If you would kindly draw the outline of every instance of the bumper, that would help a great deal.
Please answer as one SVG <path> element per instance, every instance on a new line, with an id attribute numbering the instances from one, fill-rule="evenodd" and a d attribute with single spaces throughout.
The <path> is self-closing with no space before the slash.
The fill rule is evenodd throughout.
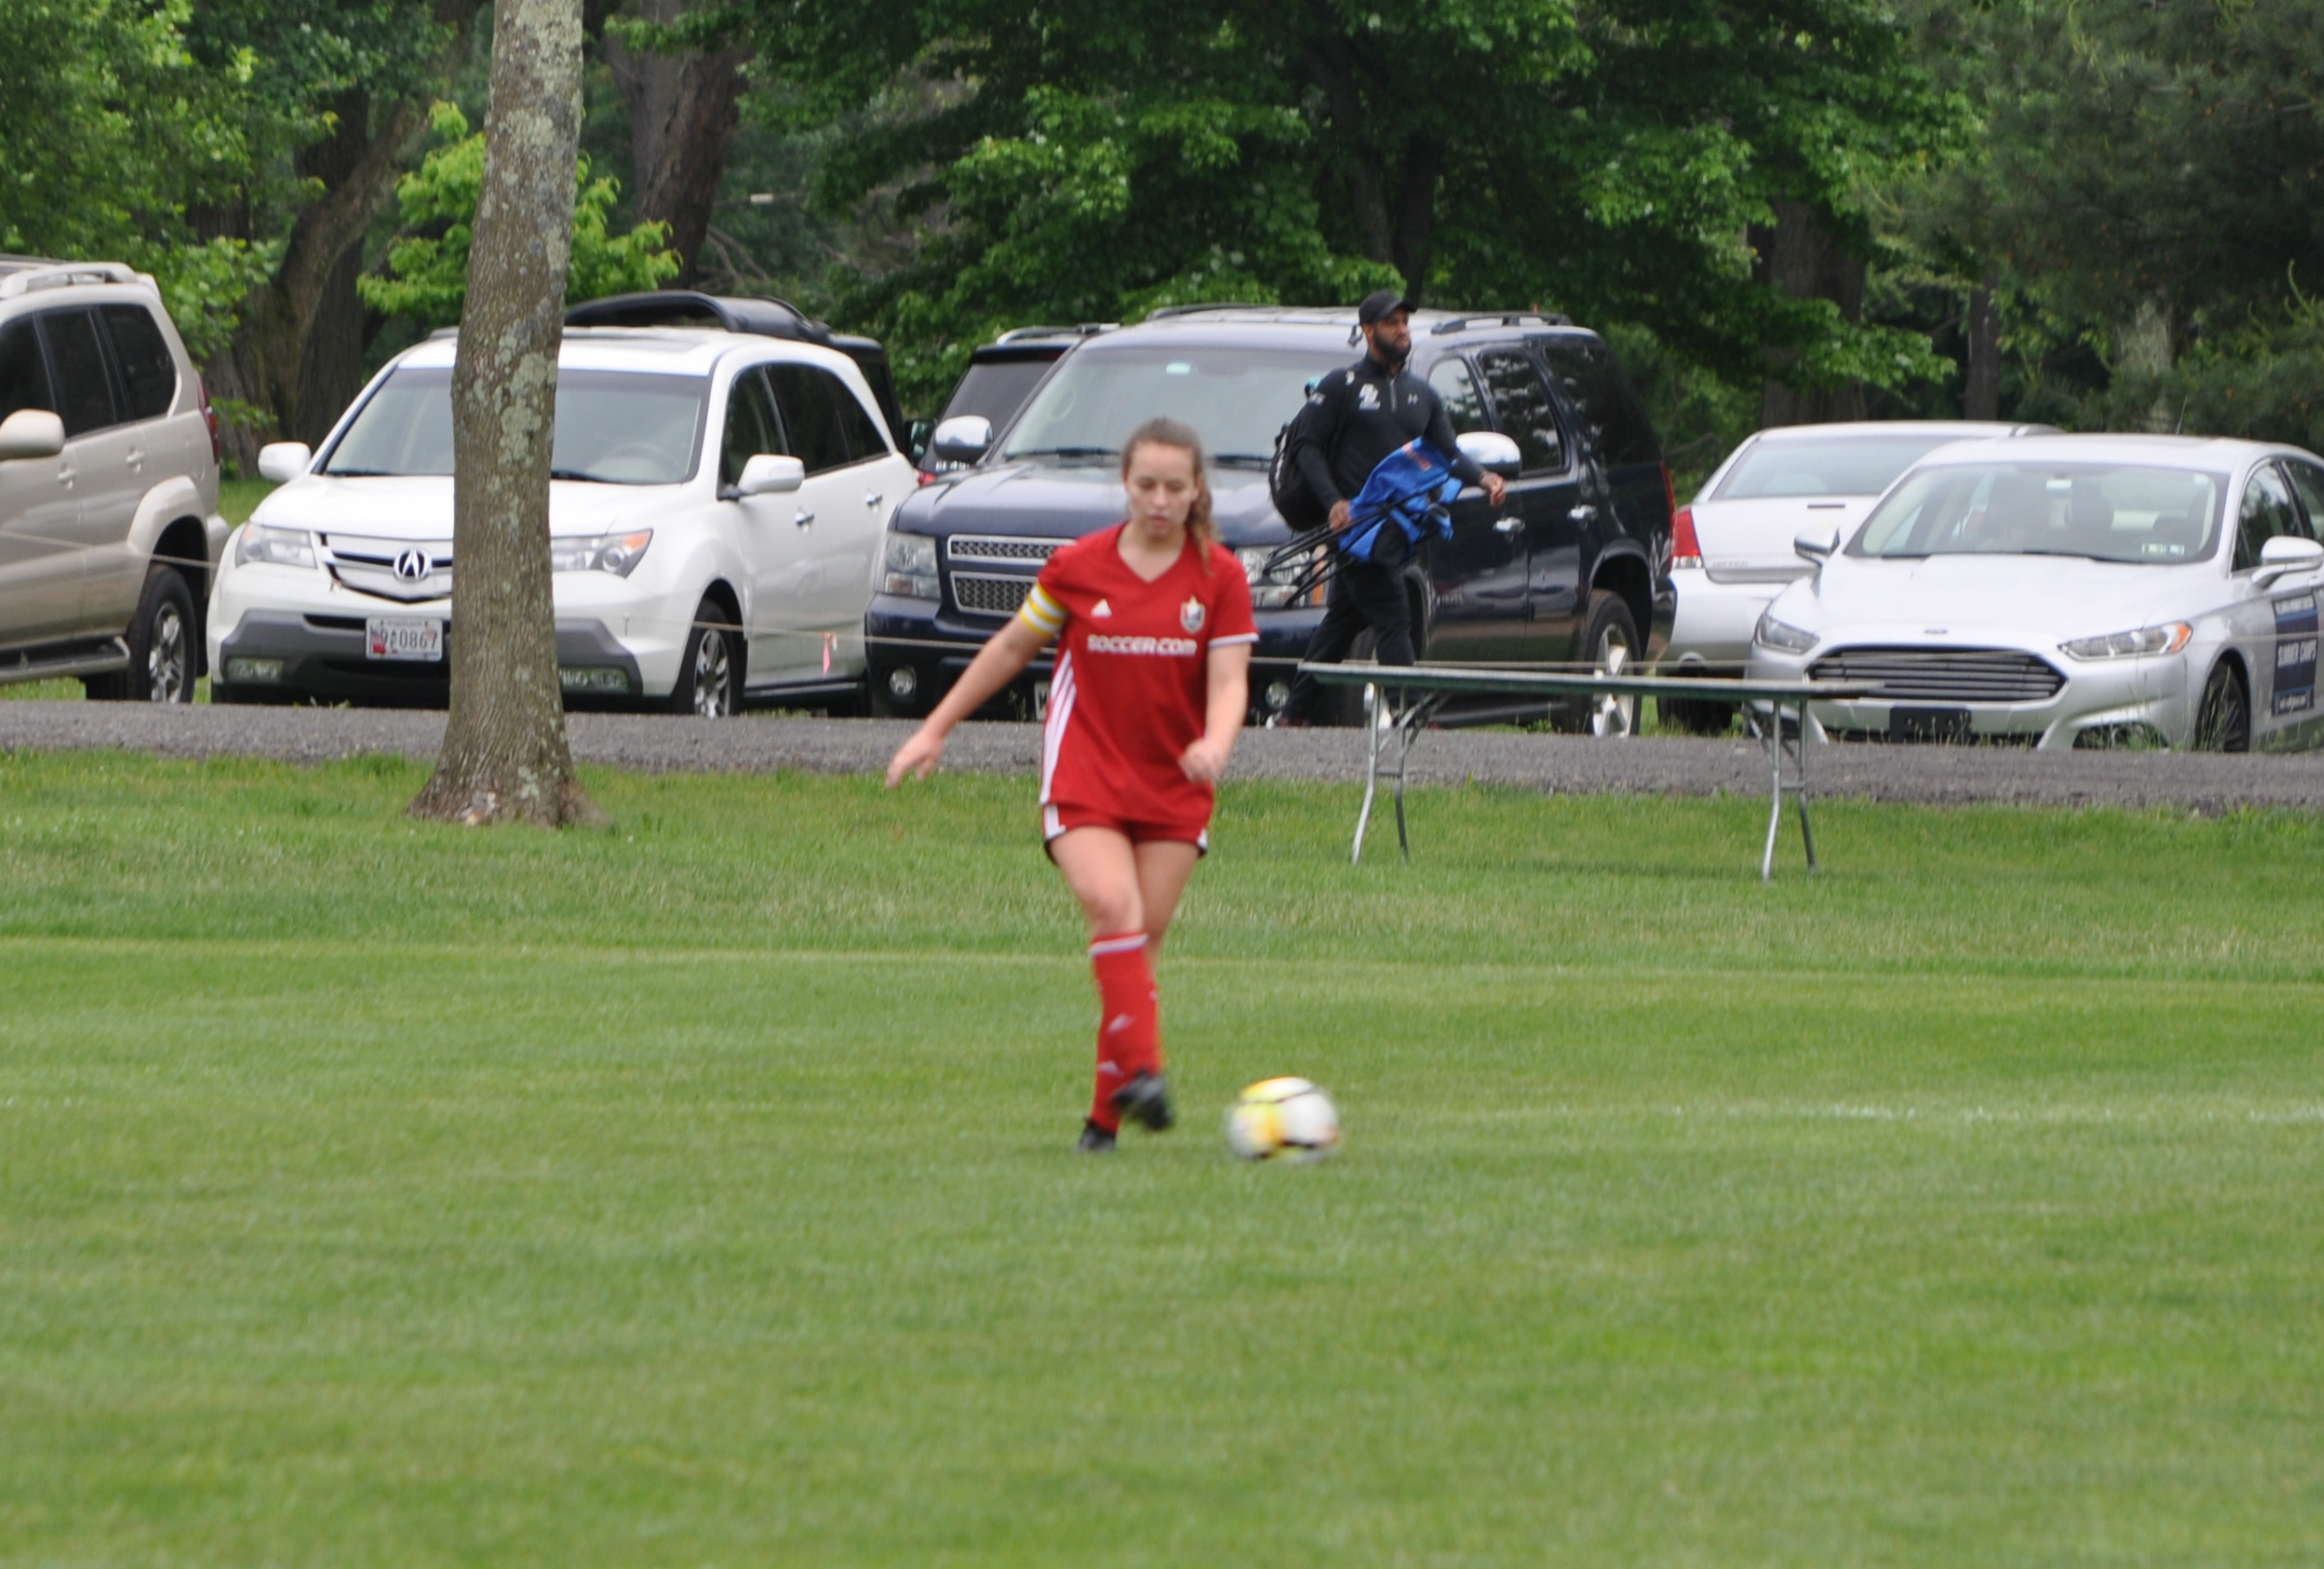
<path id="1" fill-rule="evenodd" d="M 1002 617 L 962 615 L 934 602 L 882 594 L 873 596 L 865 618 L 865 647 L 873 691 L 899 712 L 924 712 L 941 699 L 992 635 L 1007 622 Z M 1319 607 L 1256 612 L 1255 618 L 1260 634 L 1250 675 L 1253 707 L 1264 713 L 1282 707 L 1292 673 L 1323 613 Z M 1027 670 L 1026 682 L 1045 681 L 1053 664 L 1045 654 Z"/>
<path id="2" fill-rule="evenodd" d="M 1677 584 L 1677 602 L 1667 648 L 1661 655 L 1660 670 L 1665 674 L 1740 674 L 1752 656 L 1752 632 L 1771 600 L 1789 585 L 1789 580 L 1760 583 L 1717 583 L 1699 569 L 1672 574 Z"/>
<path id="3" fill-rule="evenodd" d="M 1845 739 L 1985 741 L 2031 745 L 2046 751 L 2112 743 L 2129 731 L 2152 732 L 2178 751 L 2193 745 L 2197 695 L 2191 680 L 2196 651 L 2083 664 L 2031 642 L 1983 639 L 1977 646 L 2014 648 L 2046 660 L 2067 677 L 2055 695 L 2038 702 L 2001 703 L 1950 702 L 1941 698 L 1868 699 L 1810 705 L 1811 716 L 1828 735 Z M 1791 655 L 1760 646 L 1751 647 L 1747 673 L 1751 679 L 1805 679 L 1816 662 L 1843 644 L 1835 638 L 1806 655 Z M 1901 640 L 1866 638 L 1849 641 L 1896 646 Z"/>
<path id="4" fill-rule="evenodd" d="M 368 657 L 364 616 L 253 610 L 244 613 L 231 632 L 213 641 L 213 680 L 235 699 L 259 701 L 317 699 L 371 704 L 441 707 L 448 699 L 452 630 L 447 623 L 443 661 L 375 660 Z M 569 703 L 592 699 L 634 701 L 644 690 L 638 662 L 599 621 L 559 619 L 556 641 L 558 664 L 567 680 Z M 618 672 L 618 685 L 609 677 L 596 672 Z M 575 691 L 577 679 L 590 684 Z"/>

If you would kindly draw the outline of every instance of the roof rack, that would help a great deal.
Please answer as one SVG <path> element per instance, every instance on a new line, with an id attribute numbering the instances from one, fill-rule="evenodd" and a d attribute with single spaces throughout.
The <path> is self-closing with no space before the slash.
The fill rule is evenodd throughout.
<path id="1" fill-rule="evenodd" d="M 1214 301 L 1165 306 L 1151 310 L 1144 320 L 1150 322 L 1205 311 L 1269 311 L 1301 308 L 1265 303 L 1224 301 Z"/>
<path id="2" fill-rule="evenodd" d="M 60 262 L 14 255 L 0 257 L 0 299 L 10 299 L 40 291 L 87 285 L 138 284 L 158 293 L 155 279 L 126 265 L 113 262 Z"/>
<path id="3" fill-rule="evenodd" d="M 1445 335 L 1483 327 L 1512 327 L 1534 326 L 1568 327 L 1574 325 L 1570 317 L 1562 313 L 1528 311 L 1483 314 L 1454 317 L 1436 324 L 1431 328 L 1431 335 Z"/>
<path id="4" fill-rule="evenodd" d="M 993 341 L 997 345 L 1010 344 L 1024 339 L 1041 337 L 1084 337 L 1096 335 L 1119 328 L 1119 323 L 1085 323 L 1074 326 L 1057 326 L 1035 325 L 1019 328 L 1003 332 Z"/>

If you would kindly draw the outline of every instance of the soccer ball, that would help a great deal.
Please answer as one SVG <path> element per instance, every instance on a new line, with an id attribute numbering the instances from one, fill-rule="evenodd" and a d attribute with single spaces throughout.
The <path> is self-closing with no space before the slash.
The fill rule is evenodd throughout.
<path id="1" fill-rule="evenodd" d="M 1324 1158 L 1340 1144 L 1342 1133 L 1338 1110 L 1328 1096 L 1313 1083 L 1297 1077 L 1282 1077 L 1260 1081 L 1242 1090 L 1226 1114 L 1224 1133 L 1233 1154 L 1244 1159 L 1311 1162 Z"/>

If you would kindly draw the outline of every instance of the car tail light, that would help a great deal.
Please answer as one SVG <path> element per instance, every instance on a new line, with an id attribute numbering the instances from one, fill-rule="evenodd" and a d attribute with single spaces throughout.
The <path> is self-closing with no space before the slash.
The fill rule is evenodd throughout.
<path id="1" fill-rule="evenodd" d="M 938 476 L 931 472 L 924 471 L 916 471 L 916 486 L 922 486 L 935 482 Z"/>
<path id="2" fill-rule="evenodd" d="M 197 376 L 200 410 L 207 425 L 213 455 L 213 466 L 222 463 L 222 445 L 219 420 L 208 392 L 205 379 Z"/>
<path id="3" fill-rule="evenodd" d="M 1690 506 L 1675 510 L 1672 520 L 1673 557 L 1671 564 L 1674 569 L 1702 569 L 1703 561 Z"/>

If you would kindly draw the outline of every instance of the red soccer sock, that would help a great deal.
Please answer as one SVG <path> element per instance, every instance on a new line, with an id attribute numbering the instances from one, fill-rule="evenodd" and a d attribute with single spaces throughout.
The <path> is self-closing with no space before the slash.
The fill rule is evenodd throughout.
<path id="1" fill-rule="evenodd" d="M 1139 1072 L 1162 1070 L 1158 1033 L 1158 998 L 1148 958 L 1145 933 L 1130 933 L 1097 938 L 1088 950 L 1103 1004 L 1096 1046 L 1096 1068 L 1091 1122 L 1110 1132 L 1119 1128 L 1119 1117 L 1110 1098 Z"/>

